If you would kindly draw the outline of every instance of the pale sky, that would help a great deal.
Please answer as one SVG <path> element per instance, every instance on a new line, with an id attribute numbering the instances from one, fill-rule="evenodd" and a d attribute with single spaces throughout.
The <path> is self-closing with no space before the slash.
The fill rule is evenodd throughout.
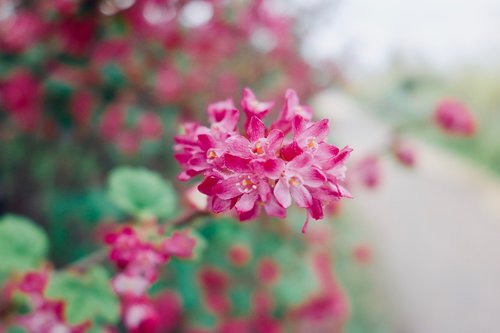
<path id="1" fill-rule="evenodd" d="M 359 68 L 370 70 L 382 70 L 395 52 L 412 61 L 426 62 L 439 68 L 447 68 L 467 64 L 487 66 L 500 63 L 500 0 L 343 0 L 337 11 L 325 14 L 325 22 L 315 28 L 305 47 L 305 54 L 311 58 L 335 57 L 348 58 Z M 295 0 L 305 4 L 308 0 Z"/>

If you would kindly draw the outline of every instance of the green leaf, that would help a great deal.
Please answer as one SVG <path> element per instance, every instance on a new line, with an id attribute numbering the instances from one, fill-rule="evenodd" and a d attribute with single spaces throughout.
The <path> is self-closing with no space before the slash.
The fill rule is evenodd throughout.
<path id="1" fill-rule="evenodd" d="M 118 206 L 128 213 L 140 218 L 149 218 L 153 217 L 164 218 L 171 217 L 175 212 L 177 208 L 177 200 L 175 192 L 171 184 L 161 178 L 158 174 L 145 169 L 125 167 L 121 167 L 112 171 L 109 178 L 108 187 L 110 199 Z"/>
<path id="2" fill-rule="evenodd" d="M 28 219 L 20 216 L 12 215 L 7 215 L 0 219 L 0 276 L 13 271 L 24 271 L 38 267 L 45 258 L 48 250 L 48 241 L 44 230 Z"/>
<path id="3" fill-rule="evenodd" d="M 65 301 L 65 314 L 68 321 L 73 324 L 78 324 L 83 322 L 89 320 L 95 323 L 116 323 L 119 318 L 119 302 L 116 296 L 113 292 L 109 281 L 110 279 L 105 269 L 101 267 L 95 267 L 83 275 L 71 272 L 57 272 L 52 275 L 46 293 L 49 298 L 58 299 Z"/>

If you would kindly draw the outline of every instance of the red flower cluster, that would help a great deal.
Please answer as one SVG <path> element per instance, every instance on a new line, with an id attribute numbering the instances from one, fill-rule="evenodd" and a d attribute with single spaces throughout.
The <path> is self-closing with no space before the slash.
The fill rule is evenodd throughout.
<path id="1" fill-rule="evenodd" d="M 50 300 L 45 297 L 45 291 L 48 281 L 48 272 L 27 272 L 24 276 L 17 287 L 17 290 L 26 296 L 32 308 L 29 313 L 16 318 L 16 324 L 24 329 L 28 332 L 49 333 L 56 332 L 79 333 L 86 332 L 91 323 L 87 322 L 80 325 L 73 326 L 67 323 L 64 317 L 64 302 L 57 300 Z"/>
<path id="2" fill-rule="evenodd" d="M 326 142 L 329 130 L 328 119 L 313 123 L 311 108 L 301 105 L 295 91 L 289 89 L 286 93 L 286 102 L 277 120 L 268 127 L 262 121 L 275 103 L 258 101 L 252 91 L 248 88 L 244 90 L 241 106 L 247 117 L 245 124 L 245 136 L 238 132 L 240 113 L 231 100 L 227 100 L 209 105 L 208 114 L 211 124 L 209 128 L 195 123 L 185 123 L 184 134 L 175 137 L 175 157 L 184 170 L 179 176 L 179 180 L 188 180 L 197 175 L 203 175 L 204 179 L 197 189 L 209 197 L 208 204 L 209 211 L 220 213 L 234 208 L 241 221 L 252 219 L 258 215 L 262 206 L 269 215 L 281 218 L 286 217 L 286 209 L 294 202 L 309 213 L 303 231 L 310 217 L 317 220 L 323 218 L 323 207 L 329 203 L 351 195 L 340 184 L 345 178 L 345 162 L 351 151 L 348 147 L 341 149 Z"/>
<path id="3" fill-rule="evenodd" d="M 196 244 L 196 240 L 188 235 L 185 231 L 176 231 L 168 238 L 164 239 L 157 233 L 140 234 L 130 227 L 126 227 L 117 232 L 109 234 L 106 239 L 107 243 L 111 246 L 109 257 L 121 271 L 112 280 L 113 289 L 122 298 L 122 314 L 124 323 L 130 332 L 157 332 L 159 327 L 163 325 L 157 310 L 158 306 L 147 296 L 147 292 L 150 287 L 157 279 L 160 266 L 166 263 L 170 257 L 189 258 L 193 256 L 193 250 Z M 159 240 L 154 242 L 155 238 Z"/>

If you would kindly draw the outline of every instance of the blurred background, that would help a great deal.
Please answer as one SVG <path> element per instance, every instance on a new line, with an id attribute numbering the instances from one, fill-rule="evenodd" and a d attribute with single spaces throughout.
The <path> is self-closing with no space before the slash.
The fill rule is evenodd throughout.
<path id="1" fill-rule="evenodd" d="M 270 227 L 261 221 L 243 227 L 228 219 L 200 228 L 209 250 L 199 263 L 173 263 L 180 273 L 165 284 L 180 293 L 186 320 L 209 327 L 221 319 L 208 310 L 196 307 L 196 297 L 182 281 L 204 265 L 218 266 L 235 279 L 232 296 L 236 314 L 244 313 L 249 300 L 263 290 L 256 281 L 247 291 L 248 277 L 264 257 L 280 263 L 280 280 L 271 288 L 276 297 L 273 315 L 277 321 L 291 323 L 299 332 L 398 333 L 439 333 L 498 332 L 500 325 L 500 43 L 500 0 L 424 0 L 420 1 L 300 0 L 71 0 L 40 1 L 0 0 L 0 215 L 11 213 L 28 217 L 45 229 L 50 241 L 50 259 L 57 268 L 77 260 L 98 247 L 103 230 L 127 217 L 106 198 L 106 177 L 112 169 L 122 165 L 146 167 L 172 181 L 187 208 L 187 186 L 175 180 L 179 170 L 172 156 L 173 138 L 183 120 L 206 122 L 206 105 L 230 97 L 238 104 L 244 87 L 252 88 L 260 100 L 276 100 L 275 115 L 282 106 L 284 93 L 287 88 L 296 89 L 302 101 L 314 107 L 316 118 L 331 118 L 331 140 L 336 145 L 353 147 L 348 182 L 355 199 L 333 206 L 328 221 L 311 223 L 307 236 L 299 236 L 301 218 Z M 244 273 L 220 259 L 238 241 L 251 251 L 252 263 Z M 321 280 L 334 280 L 334 299 L 321 302 Z M 458 130 L 438 116 L 447 112 L 463 115 Z M 296 255 L 313 258 L 301 267 Z M 314 326 L 313 321 L 328 323 Z"/>

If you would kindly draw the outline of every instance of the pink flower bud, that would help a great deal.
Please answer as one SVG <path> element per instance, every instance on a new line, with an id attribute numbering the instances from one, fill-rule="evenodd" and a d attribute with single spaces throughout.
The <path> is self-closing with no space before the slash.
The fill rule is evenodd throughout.
<path id="1" fill-rule="evenodd" d="M 451 134 L 465 136 L 470 136 L 474 134 L 476 130 L 476 125 L 474 117 L 468 108 L 464 104 L 459 101 L 450 99 L 445 99 L 438 103 L 434 115 L 434 119 L 438 126 L 445 131 Z"/>

